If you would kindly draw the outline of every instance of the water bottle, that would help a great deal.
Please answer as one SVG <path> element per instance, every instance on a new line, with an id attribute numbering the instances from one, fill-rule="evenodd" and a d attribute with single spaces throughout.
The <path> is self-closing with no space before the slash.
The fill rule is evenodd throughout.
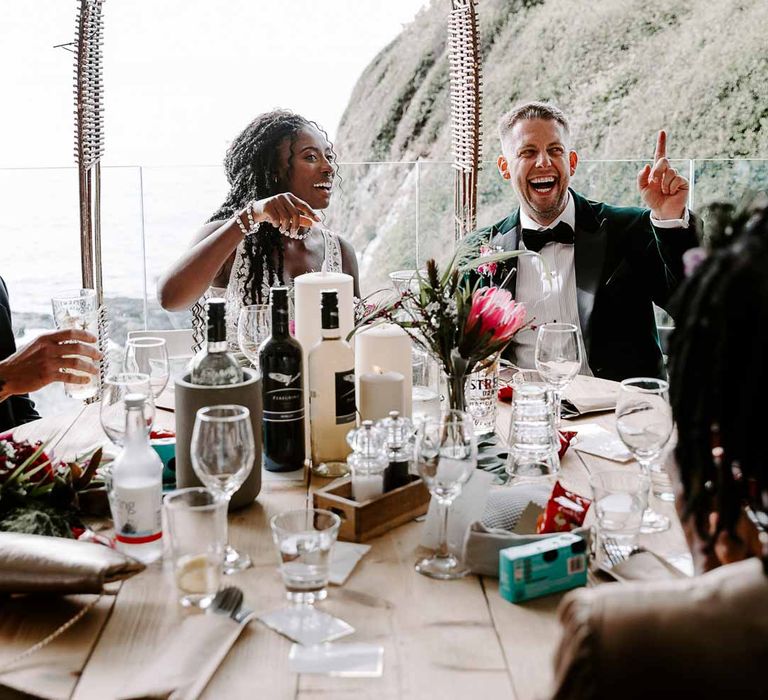
<path id="1" fill-rule="evenodd" d="M 162 497 L 162 463 L 158 455 L 150 445 L 144 410 L 146 397 L 142 394 L 127 394 L 125 398 L 126 420 L 124 447 L 113 463 L 109 480 L 109 499 L 114 524 L 116 545 L 118 550 L 144 563 L 150 563 L 163 556 L 161 519 Z"/>

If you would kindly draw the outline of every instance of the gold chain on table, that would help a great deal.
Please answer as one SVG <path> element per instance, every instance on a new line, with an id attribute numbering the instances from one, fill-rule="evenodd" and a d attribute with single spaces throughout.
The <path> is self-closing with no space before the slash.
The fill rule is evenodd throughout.
<path id="1" fill-rule="evenodd" d="M 46 637 L 0 666 L 0 674 L 7 672 L 8 669 L 27 657 L 38 651 L 63 634 L 81 619 L 100 601 L 104 594 L 102 593 L 94 600 L 89 603 L 80 610 L 71 618 Z"/>

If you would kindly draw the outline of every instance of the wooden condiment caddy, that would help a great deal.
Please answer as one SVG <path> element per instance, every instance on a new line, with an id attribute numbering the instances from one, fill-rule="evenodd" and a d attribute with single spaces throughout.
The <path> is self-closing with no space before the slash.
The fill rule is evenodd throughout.
<path id="1" fill-rule="evenodd" d="M 338 535 L 338 540 L 357 542 L 366 542 L 427 512 L 430 499 L 429 492 L 421 479 L 413 475 L 411 482 L 371 500 L 360 502 L 353 500 L 351 478 L 335 483 L 314 492 L 313 497 L 314 507 L 333 511 L 340 517 L 341 523 Z"/>

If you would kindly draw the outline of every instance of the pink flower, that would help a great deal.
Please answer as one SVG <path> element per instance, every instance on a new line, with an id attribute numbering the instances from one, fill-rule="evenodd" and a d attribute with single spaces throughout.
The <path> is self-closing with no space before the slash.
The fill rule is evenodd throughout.
<path id="1" fill-rule="evenodd" d="M 491 332 L 488 343 L 499 344 L 508 342 L 523 325 L 525 321 L 526 313 L 524 305 L 515 302 L 509 291 L 496 287 L 477 289 L 472 296 L 472 304 L 467 319 L 465 330 L 465 336 L 475 332 L 480 338 Z"/>
<path id="2" fill-rule="evenodd" d="M 477 267 L 478 273 L 482 275 L 493 276 L 497 270 L 497 262 L 490 262 L 482 264 Z M 489 246 L 484 245 L 480 247 L 480 253 L 481 257 L 493 254 L 495 251 Z"/>

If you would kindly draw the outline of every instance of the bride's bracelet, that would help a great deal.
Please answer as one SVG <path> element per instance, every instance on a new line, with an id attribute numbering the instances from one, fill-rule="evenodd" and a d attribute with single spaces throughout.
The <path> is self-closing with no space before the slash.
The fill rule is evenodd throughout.
<path id="1" fill-rule="evenodd" d="M 254 221 L 253 212 L 254 201 L 250 201 L 246 206 L 243 213 L 242 211 L 235 215 L 235 219 L 244 237 L 255 232 L 257 230 L 259 223 Z M 241 218 L 244 212 L 246 214 L 248 221 L 248 227 L 245 226 Z"/>

